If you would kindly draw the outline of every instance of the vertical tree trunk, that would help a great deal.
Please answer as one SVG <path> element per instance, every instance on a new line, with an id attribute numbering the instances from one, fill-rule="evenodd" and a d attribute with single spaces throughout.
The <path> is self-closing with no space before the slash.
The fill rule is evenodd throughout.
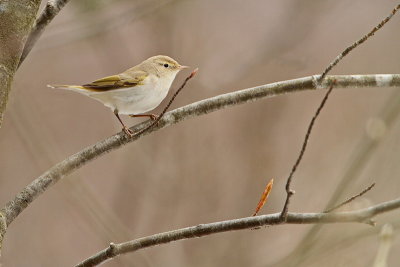
<path id="1" fill-rule="evenodd" d="M 0 0 L 0 127 L 1 127 L 9 93 L 11 88 L 11 84 L 15 73 L 17 69 L 21 54 L 23 50 L 26 39 L 35 20 L 40 2 L 40 0 Z M 0 211 L 0 258 L 1 254 L 2 242 L 7 228 L 5 215 L 4 211 Z"/>
<path id="2" fill-rule="evenodd" d="M 0 127 L 1 127 L 9 93 L 11 88 L 11 84 L 18 65 L 19 60 L 28 34 L 35 20 L 40 2 L 40 0 L 0 0 Z"/>

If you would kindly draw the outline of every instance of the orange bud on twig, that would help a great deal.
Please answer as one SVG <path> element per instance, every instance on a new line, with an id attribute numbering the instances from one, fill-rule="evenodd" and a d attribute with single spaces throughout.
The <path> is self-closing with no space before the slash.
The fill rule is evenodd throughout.
<path id="1" fill-rule="evenodd" d="M 270 180 L 270 181 L 265 188 L 265 189 L 260 199 L 256 209 L 253 215 L 255 217 L 262 208 L 265 204 L 268 198 L 268 197 L 273 185 L 273 179 Z"/>

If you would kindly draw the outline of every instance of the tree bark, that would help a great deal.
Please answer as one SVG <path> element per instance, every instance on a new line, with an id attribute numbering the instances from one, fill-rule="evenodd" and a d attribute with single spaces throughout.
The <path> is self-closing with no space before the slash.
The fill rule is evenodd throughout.
<path id="1" fill-rule="evenodd" d="M 26 39 L 35 20 L 38 9 L 39 8 L 40 0 L 0 0 L 0 128 L 1 128 L 9 94 L 11 89 L 11 84 L 19 63 Z M 0 258 L 1 254 L 2 243 L 7 227 L 4 213 L 0 211 Z"/>
<path id="2" fill-rule="evenodd" d="M 0 128 L 2 125 L 3 119 L 13 78 L 19 63 L 26 39 L 35 20 L 40 2 L 40 0 L 0 0 L 0 80 Z"/>

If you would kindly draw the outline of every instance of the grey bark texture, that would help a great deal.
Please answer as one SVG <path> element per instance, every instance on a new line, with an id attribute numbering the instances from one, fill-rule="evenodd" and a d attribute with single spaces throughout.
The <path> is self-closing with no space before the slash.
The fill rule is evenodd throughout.
<path id="1" fill-rule="evenodd" d="M 44 31 L 46 27 L 54 18 L 56 16 L 69 0 L 57 0 L 53 1 L 48 1 L 45 8 L 37 19 L 35 24 L 32 29 L 28 37 L 25 45 L 18 65 L 21 65 L 33 47 Z"/>
<path id="2" fill-rule="evenodd" d="M 0 127 L 1 127 L 6 106 L 7 103 L 13 77 L 18 66 L 19 62 L 25 43 L 26 39 L 35 20 L 40 2 L 39 0 L 1 0 L 0 5 L 0 87 Z"/>
<path id="3" fill-rule="evenodd" d="M 26 39 L 35 20 L 38 9 L 39 8 L 40 0 L 1 0 L 0 3 L 0 81 L 0 128 L 2 125 L 3 119 L 14 75 L 17 69 L 19 62 L 25 43 Z M 5 217 L 5 213 L 0 213 L 0 252 L 1 250 L 3 237 L 6 230 Z"/>

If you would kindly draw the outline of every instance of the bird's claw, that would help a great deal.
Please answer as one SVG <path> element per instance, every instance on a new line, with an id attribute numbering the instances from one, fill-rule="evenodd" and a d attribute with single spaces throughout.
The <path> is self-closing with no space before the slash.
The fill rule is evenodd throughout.
<path id="1" fill-rule="evenodd" d="M 155 114 L 151 114 L 149 115 L 151 120 L 154 121 L 158 119 L 159 117 L 160 116 Z"/>
<path id="2" fill-rule="evenodd" d="M 133 137 L 134 136 L 134 132 L 128 128 L 127 127 L 123 127 L 123 129 L 122 129 L 129 137 Z"/>
<path id="3" fill-rule="evenodd" d="M 141 114 L 135 115 L 137 114 L 130 114 L 132 115 L 128 115 L 133 118 L 140 117 L 148 117 L 153 121 L 157 120 L 159 117 L 159 115 L 153 114 Z"/>

